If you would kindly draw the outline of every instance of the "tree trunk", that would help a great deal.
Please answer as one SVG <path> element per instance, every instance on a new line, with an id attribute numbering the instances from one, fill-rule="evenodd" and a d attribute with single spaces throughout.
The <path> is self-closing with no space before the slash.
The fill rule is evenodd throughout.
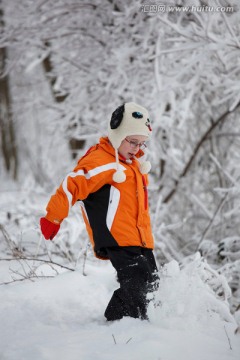
<path id="1" fill-rule="evenodd" d="M 17 179 L 18 165 L 17 151 L 15 137 L 15 131 L 11 113 L 11 102 L 9 90 L 9 86 L 8 75 L 4 76 L 7 56 L 7 48 L 0 48 L 0 119 L 1 141 L 1 152 L 4 160 L 4 164 L 7 171 L 15 180 Z M 2 4 L 0 0 L 0 31 L 3 32 L 4 26 Z"/>

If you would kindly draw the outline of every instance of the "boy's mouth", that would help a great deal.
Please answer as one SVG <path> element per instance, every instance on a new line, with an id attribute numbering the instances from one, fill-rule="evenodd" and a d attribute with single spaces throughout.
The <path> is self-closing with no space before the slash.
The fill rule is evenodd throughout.
<path id="1" fill-rule="evenodd" d="M 129 157 L 131 158 L 135 155 L 133 153 L 128 152 Z"/>

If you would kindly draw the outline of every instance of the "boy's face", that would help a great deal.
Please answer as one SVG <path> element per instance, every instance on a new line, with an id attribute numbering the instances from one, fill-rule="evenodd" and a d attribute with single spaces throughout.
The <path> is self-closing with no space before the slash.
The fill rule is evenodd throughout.
<path id="1" fill-rule="evenodd" d="M 135 155 L 138 153 L 139 149 L 141 149 L 145 147 L 145 142 L 148 138 L 147 136 L 139 135 L 134 135 L 130 136 L 127 136 L 122 142 L 119 148 L 118 149 L 119 154 L 123 156 L 126 160 L 130 159 Z"/>

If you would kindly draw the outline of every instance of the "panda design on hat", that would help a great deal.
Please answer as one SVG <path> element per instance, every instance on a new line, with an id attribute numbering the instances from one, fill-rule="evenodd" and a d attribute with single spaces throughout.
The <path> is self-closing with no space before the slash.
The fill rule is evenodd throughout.
<path id="1" fill-rule="evenodd" d="M 108 136 L 111 143 L 115 150 L 115 155 L 116 159 L 117 169 L 113 176 L 113 180 L 118 183 L 124 182 L 126 180 L 126 176 L 124 172 L 120 168 L 119 164 L 118 149 L 124 139 L 128 136 L 137 135 L 141 135 L 149 137 L 152 131 L 150 123 L 148 111 L 143 107 L 133 102 L 128 102 L 118 107 L 112 114 L 110 122 L 108 126 Z M 140 164 L 140 171 L 142 174 L 146 174 L 151 170 L 151 165 L 149 161 L 147 161 Z M 139 160 L 135 156 L 135 159 Z"/>

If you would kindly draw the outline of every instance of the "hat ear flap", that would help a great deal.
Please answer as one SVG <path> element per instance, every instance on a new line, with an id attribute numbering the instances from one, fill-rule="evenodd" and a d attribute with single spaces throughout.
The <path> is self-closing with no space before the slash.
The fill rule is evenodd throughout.
<path id="1" fill-rule="evenodd" d="M 125 110 L 125 106 L 124 104 L 120 106 L 112 113 L 111 122 L 110 120 L 110 125 L 111 129 L 115 129 L 119 127 L 122 121 L 124 112 Z"/>

